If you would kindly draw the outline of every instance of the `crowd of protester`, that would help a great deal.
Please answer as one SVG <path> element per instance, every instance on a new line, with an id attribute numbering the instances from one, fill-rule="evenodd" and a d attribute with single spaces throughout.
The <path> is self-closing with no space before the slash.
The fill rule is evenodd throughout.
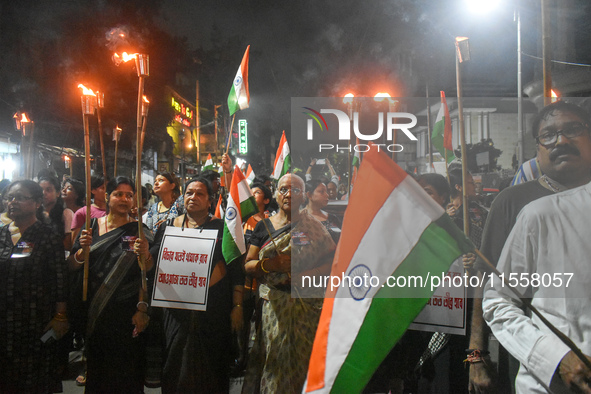
<path id="1" fill-rule="evenodd" d="M 294 297 L 292 289 L 302 275 L 328 275 L 341 232 L 342 218 L 326 210 L 330 200 L 339 199 L 339 178 L 327 159 L 328 177 L 312 178 L 313 159 L 303 179 L 294 174 L 284 175 L 275 187 L 267 177 L 256 178 L 250 187 L 259 210 L 243 224 L 247 251 L 243 257 L 227 263 L 222 253 L 223 219 L 215 216 L 217 202 L 225 203 L 225 187 L 233 177 L 232 160 L 224 154 L 222 181 L 218 172 L 206 171 L 184 184 L 172 173 L 158 173 L 153 186 L 142 187 L 143 207 L 135 207 L 135 183 L 127 177 L 91 177 L 91 226 L 87 232 L 84 182 L 69 177 L 60 182 L 50 170 L 41 171 L 36 180 L 1 181 L 0 254 L 0 392 L 59 392 L 69 350 L 83 346 L 86 364 L 76 381 L 90 393 L 143 392 L 145 385 L 162 388 L 162 393 L 228 393 L 231 376 L 244 376 L 243 393 L 294 393 L 302 390 L 323 301 L 321 293 L 316 297 Z M 570 223 L 588 223 L 590 213 L 572 208 L 588 199 L 591 176 L 591 140 L 588 114 L 576 105 L 560 102 L 545 107 L 533 122 L 532 132 L 537 144 L 538 178 L 527 181 L 518 172 L 512 186 L 499 193 L 488 210 L 480 203 L 471 173 L 463 179 L 461 166 L 451 164 L 445 176 L 433 173 L 415 176 L 417 183 L 443 208 L 460 229 L 469 228 L 469 237 L 483 256 L 469 253 L 461 257 L 466 274 L 482 277 L 491 271 L 484 264 L 483 255 L 506 274 L 515 269 L 532 273 L 558 253 L 570 249 L 574 260 L 588 256 L 589 242 L 570 245 L 578 229 L 568 227 Z M 408 332 L 393 349 L 368 385 L 367 392 L 459 393 L 466 392 L 552 392 L 564 388 L 587 391 L 590 372 L 570 349 L 561 344 L 545 326 L 522 309 L 521 300 L 490 283 L 467 300 L 467 335 Z M 150 307 L 150 289 L 142 289 L 142 268 L 153 285 L 156 265 L 165 230 L 169 227 L 217 230 L 217 241 L 211 265 L 207 310 L 203 311 Z M 558 327 L 563 327 L 585 354 L 591 353 L 586 305 L 574 301 L 546 302 L 535 292 L 528 294 Z M 490 359 L 489 339 L 494 335 L 502 345 L 495 360 Z M 138 238 L 138 215 L 143 217 L 145 238 Z M 564 269 L 579 270 L 578 262 L 571 262 Z M 88 276 L 87 288 L 82 289 L 83 276 Z M 88 301 L 81 302 L 82 291 L 88 294 Z M 90 266 L 87 274 L 82 269 L 86 260 Z M 468 217 L 464 217 L 464 200 L 468 206 Z M 575 285 L 583 288 L 585 275 Z M 544 241 L 557 247 L 549 250 Z"/>

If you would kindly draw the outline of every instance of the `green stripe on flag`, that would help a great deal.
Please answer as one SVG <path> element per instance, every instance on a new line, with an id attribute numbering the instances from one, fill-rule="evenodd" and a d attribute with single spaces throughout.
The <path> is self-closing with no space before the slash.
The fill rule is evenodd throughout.
<path id="1" fill-rule="evenodd" d="M 291 156 L 289 153 L 284 159 L 283 165 L 282 169 L 281 174 L 278 179 L 281 179 L 282 176 L 290 172 L 291 170 Z"/>
<path id="2" fill-rule="evenodd" d="M 445 127 L 444 118 L 443 118 L 436 123 L 435 123 L 432 134 L 431 141 L 432 144 L 445 159 L 445 153 L 446 149 L 444 147 L 444 129 Z M 447 162 L 449 163 L 455 159 L 455 155 L 454 155 L 453 151 L 447 150 Z"/>
<path id="3" fill-rule="evenodd" d="M 226 224 L 224 224 L 224 229 L 222 243 L 222 252 L 225 260 L 227 264 L 231 263 L 234 260 L 242 255 L 238 247 L 235 242 L 233 237 L 228 228 Z"/>
<path id="4" fill-rule="evenodd" d="M 231 116 L 240 109 L 238 103 L 238 99 L 234 85 L 232 85 L 231 90 L 228 97 L 228 102 L 229 112 L 230 116 Z"/>
<path id="5" fill-rule="evenodd" d="M 244 222 L 250 217 L 258 212 L 258 207 L 255 200 L 254 196 L 252 196 L 247 199 L 243 201 L 240 203 L 241 217 L 242 221 Z"/>
<path id="6" fill-rule="evenodd" d="M 361 392 L 381 363 L 398 341 L 432 295 L 429 282 L 426 287 L 408 288 L 383 286 L 375 295 L 361 327 L 345 361 L 338 374 L 331 391 L 335 393 L 348 392 Z M 470 242 L 456 227 L 448 216 L 444 214 L 441 218 L 427 227 L 412 250 L 391 276 L 399 277 L 420 276 L 426 280 L 427 274 L 440 277 L 448 271 L 453 261 L 463 254 L 474 249 Z"/>

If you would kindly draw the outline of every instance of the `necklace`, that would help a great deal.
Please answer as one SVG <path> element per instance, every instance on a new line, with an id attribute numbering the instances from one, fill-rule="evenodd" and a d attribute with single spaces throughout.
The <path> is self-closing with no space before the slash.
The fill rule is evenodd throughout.
<path id="1" fill-rule="evenodd" d="M 556 182 L 552 180 L 551 180 L 546 174 L 542 175 L 541 180 L 546 184 L 549 189 L 556 193 L 566 190 L 566 188 L 557 182 Z"/>

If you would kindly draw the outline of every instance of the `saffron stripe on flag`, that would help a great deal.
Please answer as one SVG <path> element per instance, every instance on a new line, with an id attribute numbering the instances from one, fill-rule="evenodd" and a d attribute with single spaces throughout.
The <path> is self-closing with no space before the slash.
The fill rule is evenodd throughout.
<path id="1" fill-rule="evenodd" d="M 353 192 L 343 225 L 343 233 L 336 254 L 331 275 L 338 276 L 359 264 L 365 264 L 372 268 L 371 274 L 380 277 L 379 286 L 368 293 L 367 298 L 377 294 L 401 297 L 413 296 L 416 301 L 411 301 L 411 306 L 418 302 L 421 308 L 410 308 L 415 315 L 420 312 L 429 294 L 420 291 L 402 292 L 397 288 L 397 294 L 389 294 L 379 289 L 384 279 L 400 268 L 402 274 L 409 261 L 413 262 L 413 255 L 426 256 L 425 245 L 418 245 L 426 234 L 438 234 L 431 258 L 438 259 L 445 255 L 439 248 L 451 250 L 456 257 L 460 255 L 456 240 L 463 237 L 444 213 L 443 208 L 439 206 L 399 167 L 383 154 L 367 154 L 362 164 L 358 183 L 363 186 Z M 306 391 L 319 390 L 323 392 L 332 385 L 349 351 L 354 344 L 373 302 L 371 298 L 355 301 L 347 295 L 348 289 L 339 288 L 335 291 L 328 288 L 327 297 L 346 296 L 350 298 L 326 299 L 323 309 L 312 354 Z M 432 269 L 440 274 L 447 271 L 454 257 L 426 267 L 424 261 L 420 264 L 414 263 L 417 268 Z M 383 234 L 389 234 L 392 242 L 384 242 Z M 402 333 L 413 319 L 409 319 L 400 329 Z M 344 302 L 347 309 L 340 310 Z M 391 302 L 397 304 L 401 301 L 397 299 Z M 469 242 L 467 246 L 466 250 L 471 250 Z M 372 255 L 368 256 L 366 251 L 371 251 Z M 391 342 L 398 341 L 396 337 Z"/>

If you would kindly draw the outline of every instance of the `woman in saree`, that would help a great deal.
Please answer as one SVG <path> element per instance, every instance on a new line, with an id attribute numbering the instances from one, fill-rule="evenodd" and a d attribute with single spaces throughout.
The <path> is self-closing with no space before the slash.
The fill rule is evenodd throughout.
<path id="1" fill-rule="evenodd" d="M 323 289 L 307 289 L 302 287 L 302 277 L 329 275 L 335 245 L 330 235 L 321 223 L 304 210 L 299 211 L 306 189 L 301 178 L 295 175 L 287 174 L 279 180 L 277 195 L 279 210 L 277 214 L 260 222 L 254 230 L 246 259 L 245 269 L 247 274 L 259 279 L 259 295 L 262 303 L 261 323 L 257 329 L 255 342 L 250 354 L 243 389 L 243 393 L 300 393 L 306 378 L 307 369 L 322 305 Z"/>
<path id="2" fill-rule="evenodd" d="M 213 200 L 213 188 L 205 177 L 192 178 L 186 185 L 184 197 L 185 214 L 162 223 L 156 235 L 155 245 L 151 251 L 156 256 L 167 226 L 183 228 L 210 229 L 217 230 L 217 240 L 211 264 L 206 312 L 167 308 L 163 312 L 163 324 L 165 340 L 165 359 L 162 376 L 162 393 L 227 393 L 229 389 L 229 370 L 231 358 L 232 342 L 231 329 L 239 330 L 242 323 L 242 294 L 244 279 L 239 258 L 227 265 L 222 256 L 221 248 L 224 223 L 210 214 L 209 210 Z"/>
<path id="3" fill-rule="evenodd" d="M 48 393 L 60 390 L 55 384 L 60 382 L 56 375 L 57 359 L 57 339 L 61 338 L 68 330 L 68 319 L 66 313 L 67 283 L 67 265 L 65 260 L 62 238 L 52 230 L 50 226 L 42 222 L 42 214 L 40 210 L 43 194 L 41 187 L 32 180 L 21 180 L 10 183 L 4 195 L 8 216 L 14 221 L 0 229 L 0 393 Z"/>
<path id="4" fill-rule="evenodd" d="M 86 393 L 142 393 L 144 388 L 144 358 L 145 338 L 142 334 L 149 321 L 147 300 L 148 296 L 142 289 L 139 256 L 143 258 L 147 273 L 154 265 L 149 249 L 150 230 L 144 227 L 145 240 L 137 239 L 138 225 L 129 215 L 135 191 L 133 182 L 125 177 L 118 177 L 107 183 L 107 216 L 93 220 L 92 229 L 87 233 L 84 229 L 74 247 L 70 260 L 71 267 L 81 269 L 84 261 L 84 250 L 89 248 L 88 313 L 86 333 L 87 370 Z"/>

